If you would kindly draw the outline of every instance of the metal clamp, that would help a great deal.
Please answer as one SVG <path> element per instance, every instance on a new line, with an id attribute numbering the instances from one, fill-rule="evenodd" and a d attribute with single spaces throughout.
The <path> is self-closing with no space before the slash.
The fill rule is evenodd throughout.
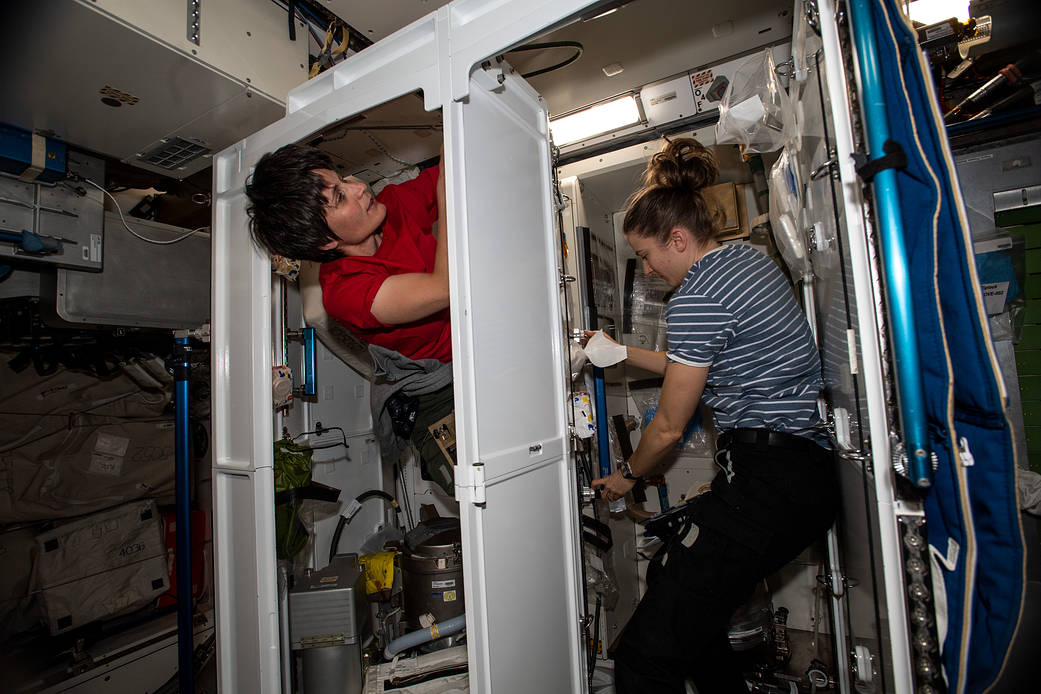
<path id="1" fill-rule="evenodd" d="M 833 175 L 837 174 L 837 169 L 835 168 L 838 162 L 836 158 L 832 157 L 815 168 L 810 175 L 811 180 L 817 180 L 827 173 L 831 173 Z"/>

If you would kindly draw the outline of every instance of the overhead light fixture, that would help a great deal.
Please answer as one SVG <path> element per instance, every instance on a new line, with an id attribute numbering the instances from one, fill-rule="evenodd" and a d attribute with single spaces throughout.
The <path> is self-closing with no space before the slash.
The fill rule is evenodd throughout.
<path id="1" fill-rule="evenodd" d="M 585 108 L 581 110 L 550 121 L 550 127 L 555 145 L 561 146 L 636 124 L 643 120 L 635 95 L 625 95 Z"/>
<path id="2" fill-rule="evenodd" d="M 607 77 L 613 77 L 618 75 L 622 73 L 624 69 L 621 63 L 611 63 L 603 66 L 602 70 Z"/>
<path id="3" fill-rule="evenodd" d="M 908 6 L 908 13 L 911 20 L 929 25 L 954 17 L 963 23 L 969 19 L 968 0 L 911 0 Z"/>
<path id="4" fill-rule="evenodd" d="M 609 15 L 628 4 L 629 0 L 605 0 L 595 4 L 580 15 L 581 21 L 592 21 Z"/>

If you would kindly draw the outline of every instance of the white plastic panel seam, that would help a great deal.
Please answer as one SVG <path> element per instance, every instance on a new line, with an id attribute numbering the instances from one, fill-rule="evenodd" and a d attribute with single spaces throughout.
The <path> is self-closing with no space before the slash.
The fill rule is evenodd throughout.
<path id="1" fill-rule="evenodd" d="M 852 156 L 854 146 L 850 105 L 846 91 L 846 76 L 843 70 L 842 53 L 838 35 L 834 0 L 819 0 L 819 14 L 831 113 L 836 135 L 836 147 L 857 308 L 858 328 L 869 417 L 872 458 L 875 462 L 874 481 L 878 507 L 879 536 L 882 553 L 884 584 L 888 617 L 885 636 L 891 646 L 894 693 L 901 694 L 912 692 L 912 677 L 899 531 L 896 521 L 894 485 L 890 465 L 889 426 L 883 388 L 883 373 L 876 315 L 877 298 L 872 280 L 870 250 L 862 212 L 865 208 L 861 182 L 855 171 Z"/>

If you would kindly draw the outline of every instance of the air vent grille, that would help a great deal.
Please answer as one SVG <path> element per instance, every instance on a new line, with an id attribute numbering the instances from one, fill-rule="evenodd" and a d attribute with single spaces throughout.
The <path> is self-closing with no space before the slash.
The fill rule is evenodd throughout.
<path id="1" fill-rule="evenodd" d="M 178 137 L 173 137 L 166 140 L 156 147 L 138 155 L 138 159 L 143 163 L 167 170 L 174 170 L 199 157 L 210 152 L 209 148 L 202 144 Z"/>

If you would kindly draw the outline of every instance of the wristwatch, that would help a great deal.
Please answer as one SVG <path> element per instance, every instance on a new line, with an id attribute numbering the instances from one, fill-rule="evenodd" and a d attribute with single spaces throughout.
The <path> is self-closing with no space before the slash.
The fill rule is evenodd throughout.
<path id="1" fill-rule="evenodd" d="M 635 475 L 634 475 L 628 461 L 624 461 L 619 467 L 619 469 L 624 479 L 636 481 L 641 478 Z"/>

